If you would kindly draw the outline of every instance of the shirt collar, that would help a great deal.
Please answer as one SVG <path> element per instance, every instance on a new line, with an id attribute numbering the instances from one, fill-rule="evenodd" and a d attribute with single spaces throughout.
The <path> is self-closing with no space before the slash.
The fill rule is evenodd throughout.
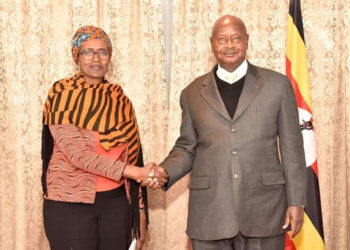
<path id="1" fill-rule="evenodd" d="M 219 79 L 220 79 L 231 84 L 232 84 L 235 82 L 236 82 L 245 76 L 247 72 L 248 66 L 247 60 L 244 60 L 238 68 L 232 72 L 230 72 L 221 67 L 219 63 L 218 68 L 216 72 Z"/>

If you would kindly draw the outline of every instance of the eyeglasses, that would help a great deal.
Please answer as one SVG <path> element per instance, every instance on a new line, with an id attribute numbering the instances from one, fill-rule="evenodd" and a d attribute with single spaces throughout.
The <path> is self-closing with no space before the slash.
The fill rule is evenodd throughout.
<path id="1" fill-rule="evenodd" d="M 91 49 L 87 49 L 87 50 L 80 51 L 79 54 L 80 55 L 84 58 L 83 59 L 88 61 L 93 59 L 95 55 L 96 53 L 98 57 L 98 58 L 102 60 L 106 60 L 110 57 L 110 53 L 109 50 L 105 49 L 99 49 L 96 51 L 95 51 Z"/>

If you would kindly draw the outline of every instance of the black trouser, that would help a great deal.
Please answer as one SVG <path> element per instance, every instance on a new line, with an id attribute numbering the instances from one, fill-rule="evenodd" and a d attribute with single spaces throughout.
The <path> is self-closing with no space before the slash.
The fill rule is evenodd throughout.
<path id="1" fill-rule="evenodd" d="M 44 199 L 44 206 L 43 210 L 45 231 L 52 250 L 123 250 L 127 249 L 130 242 L 130 214 L 128 200 L 127 201 L 124 184 L 120 187 L 109 191 L 101 192 L 97 192 L 96 199 L 94 204 L 76 203 L 63 202 L 48 200 Z"/>

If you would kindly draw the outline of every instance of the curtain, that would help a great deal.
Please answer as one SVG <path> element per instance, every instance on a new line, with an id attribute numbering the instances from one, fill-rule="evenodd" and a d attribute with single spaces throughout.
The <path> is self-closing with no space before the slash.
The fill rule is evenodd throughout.
<path id="1" fill-rule="evenodd" d="M 49 249 L 43 229 L 42 212 L 42 196 L 40 180 L 41 172 L 41 157 L 40 159 L 42 110 L 48 91 L 54 81 L 74 74 L 78 69 L 72 59 L 70 48 L 70 42 L 77 28 L 83 25 L 93 25 L 102 27 L 111 37 L 113 48 L 112 60 L 107 78 L 112 82 L 120 84 L 133 103 L 139 124 L 145 158 L 158 162 L 166 153 L 165 140 L 154 140 L 154 138 L 165 138 L 167 129 L 167 89 L 164 70 L 165 64 L 163 36 L 162 7 L 161 1 L 87 1 L 62 0 L 58 1 L 24 0 L 0 2 L 1 29 L 0 44 L 1 61 L 0 110 L 0 163 L 0 249 L 28 250 Z M 150 214 L 153 226 L 157 220 L 153 218 L 156 212 Z M 156 223 L 161 224 L 163 219 Z"/>
<path id="2" fill-rule="evenodd" d="M 167 0 L 167 6 L 160 0 L 134 0 L 126 1 L 104 0 L 58 0 L 54 1 L 44 0 L 1 0 L 0 5 L 0 209 L 0 249 L 28 250 L 49 249 L 43 228 L 42 216 L 41 167 L 40 151 L 41 145 L 41 112 L 49 88 L 54 81 L 71 75 L 78 70 L 71 57 L 70 42 L 76 29 L 83 25 L 95 25 L 101 27 L 110 35 L 114 47 L 108 77 L 110 81 L 121 85 L 133 103 L 139 123 L 145 162 L 161 162 L 173 145 L 178 135 L 181 116 L 179 97 L 181 90 L 195 78 L 209 71 L 215 63 L 209 40 L 214 21 L 223 14 L 233 14 L 245 21 L 249 35 L 248 60 L 254 64 L 285 73 L 285 61 L 288 0 L 217 0 L 195 1 Z M 350 249 L 350 175 L 349 171 L 350 141 L 350 71 L 350 1 L 336 0 L 329 1 L 301 0 L 304 25 L 305 41 L 307 46 L 321 195 L 326 248 L 334 250 Z M 149 190 L 150 224 L 145 249 L 155 250 L 172 249 L 191 249 L 190 242 L 185 233 L 186 229 L 189 175 L 178 182 L 166 193 L 160 190 Z"/>

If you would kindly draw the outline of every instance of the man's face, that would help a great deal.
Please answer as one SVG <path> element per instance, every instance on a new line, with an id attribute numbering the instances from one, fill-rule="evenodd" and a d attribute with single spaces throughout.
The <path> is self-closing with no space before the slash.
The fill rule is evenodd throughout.
<path id="1" fill-rule="evenodd" d="M 211 40 L 212 49 L 217 60 L 221 67 L 231 72 L 235 70 L 244 60 L 246 57 L 246 52 L 248 45 L 249 36 L 246 32 L 244 26 L 239 23 L 235 21 L 229 20 L 225 20 L 221 23 L 220 23 L 214 28 L 213 33 Z"/>

